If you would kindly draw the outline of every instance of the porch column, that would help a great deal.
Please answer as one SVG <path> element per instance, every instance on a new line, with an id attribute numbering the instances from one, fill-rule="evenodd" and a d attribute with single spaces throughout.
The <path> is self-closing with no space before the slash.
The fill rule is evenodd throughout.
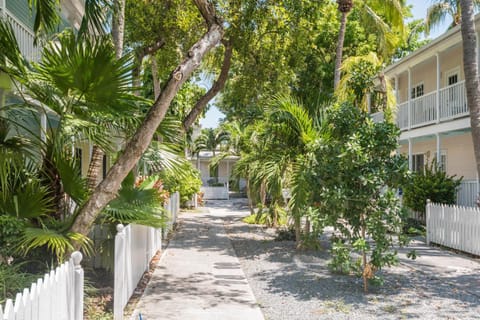
<path id="1" fill-rule="evenodd" d="M 411 128 L 411 109 L 412 105 L 411 100 L 412 100 L 411 93 L 412 86 L 411 81 L 412 81 L 411 76 L 411 69 L 409 66 L 408 71 L 408 93 L 407 91 L 408 97 L 408 114 L 407 112 L 408 120 L 408 130 L 412 129 Z"/>
<path id="2" fill-rule="evenodd" d="M 441 85 L 440 66 L 440 57 L 438 51 L 436 54 L 436 91 L 436 123 L 439 123 L 440 121 L 440 90 L 439 92 Z"/>
<path id="3" fill-rule="evenodd" d="M 436 152 L 437 166 L 439 166 L 441 161 L 441 138 L 439 133 L 437 133 L 435 134 L 436 138 Z"/>
<path id="4" fill-rule="evenodd" d="M 40 114 L 40 134 L 41 140 L 42 142 L 46 142 L 47 124 L 47 118 L 46 111 L 42 109 L 39 110 Z"/>
<path id="5" fill-rule="evenodd" d="M 412 155 L 413 151 L 413 146 L 412 139 L 410 138 L 408 138 L 408 152 L 409 170 L 412 171 L 413 169 L 413 159 Z"/>

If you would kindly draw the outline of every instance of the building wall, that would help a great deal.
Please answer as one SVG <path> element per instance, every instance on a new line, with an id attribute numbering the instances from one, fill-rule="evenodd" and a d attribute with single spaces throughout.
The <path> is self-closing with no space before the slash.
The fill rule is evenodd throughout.
<path id="1" fill-rule="evenodd" d="M 441 139 L 441 150 L 446 152 L 447 158 L 447 173 L 451 175 L 463 176 L 465 180 L 469 180 L 476 179 L 476 167 L 471 134 L 467 133 L 447 137 L 442 135 Z M 436 140 L 433 136 L 431 139 L 417 142 L 413 141 L 413 154 L 426 153 L 430 161 L 436 156 Z M 400 150 L 401 154 L 408 155 L 408 144 L 402 144 Z"/>
<path id="2" fill-rule="evenodd" d="M 436 91 L 437 87 L 436 60 L 435 54 L 434 56 L 422 63 L 411 67 L 411 85 L 414 87 L 423 81 L 424 87 L 424 95 Z M 459 74 L 458 82 L 464 80 L 462 48 L 460 44 L 446 51 L 440 53 L 440 88 L 443 88 L 447 86 L 447 73 L 458 68 Z M 408 88 L 408 72 L 403 72 L 398 75 L 398 104 L 408 101 L 410 94 Z"/>
<path id="3" fill-rule="evenodd" d="M 33 28 L 34 20 L 34 18 L 29 8 L 28 4 L 28 0 L 6 0 L 6 6 L 7 10 L 11 12 L 19 20 L 25 25 L 30 28 Z"/>

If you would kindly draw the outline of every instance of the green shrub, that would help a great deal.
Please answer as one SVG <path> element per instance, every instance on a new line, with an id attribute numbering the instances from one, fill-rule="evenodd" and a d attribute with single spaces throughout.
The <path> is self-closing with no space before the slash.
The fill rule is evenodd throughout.
<path id="1" fill-rule="evenodd" d="M 4 303 L 6 299 L 14 299 L 17 292 L 22 292 L 24 288 L 30 287 L 32 283 L 36 281 L 39 276 L 34 274 L 26 273 L 21 270 L 21 264 L 13 265 L 8 265 L 0 262 L 0 305 Z"/>
<path id="2" fill-rule="evenodd" d="M 198 170 L 194 168 L 190 162 L 184 162 L 179 170 L 175 170 L 175 172 L 169 171 L 162 171 L 158 174 L 162 180 L 165 187 L 169 192 L 173 193 L 178 191 L 180 194 L 180 202 L 183 207 L 187 201 L 191 200 L 194 194 L 200 192 L 200 188 L 202 184 Z M 177 172 L 183 172 L 180 176 Z"/>
<path id="3" fill-rule="evenodd" d="M 457 189 L 461 182 L 462 178 L 457 179 L 456 175 L 450 176 L 438 168 L 436 161 L 431 162 L 433 163 L 426 165 L 424 171 L 414 173 L 410 182 L 404 186 L 404 193 L 403 204 L 409 208 L 418 212 L 425 213 L 426 202 L 428 198 L 433 202 L 447 204 L 455 204 Z"/>
<path id="4" fill-rule="evenodd" d="M 25 228 L 25 223 L 22 219 L 8 215 L 0 215 L 0 257 L 6 258 L 15 255 L 15 252 L 18 248 L 19 243 Z"/>

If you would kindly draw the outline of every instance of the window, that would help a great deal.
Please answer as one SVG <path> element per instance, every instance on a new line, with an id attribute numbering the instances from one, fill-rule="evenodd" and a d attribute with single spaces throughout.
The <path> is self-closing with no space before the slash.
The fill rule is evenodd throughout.
<path id="1" fill-rule="evenodd" d="M 414 86 L 411 90 L 411 98 L 413 99 L 424 95 L 424 84 L 422 83 L 417 84 L 419 85 Z"/>
<path id="2" fill-rule="evenodd" d="M 458 74 L 454 74 L 450 76 L 448 76 L 447 81 L 448 86 L 455 84 L 458 82 Z"/>
<path id="3" fill-rule="evenodd" d="M 424 162 L 425 155 L 423 153 L 421 154 L 413 154 L 412 157 L 412 170 L 415 172 L 419 172 L 424 170 L 425 163 Z"/>

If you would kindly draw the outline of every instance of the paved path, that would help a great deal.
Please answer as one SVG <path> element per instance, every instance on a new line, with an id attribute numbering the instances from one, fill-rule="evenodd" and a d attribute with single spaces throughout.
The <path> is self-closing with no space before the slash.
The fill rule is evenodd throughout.
<path id="1" fill-rule="evenodd" d="M 134 315 L 140 313 L 143 320 L 160 319 L 183 319 L 194 320 L 198 319 L 213 320 L 264 320 L 263 316 L 242 270 L 238 259 L 224 229 L 222 217 L 241 213 L 233 210 L 234 202 L 212 202 L 204 213 L 189 213 L 182 216 L 179 231 L 169 245 L 159 263 L 143 295 L 138 304 Z"/>
<path id="2" fill-rule="evenodd" d="M 402 264 L 416 270 L 444 280 L 456 285 L 480 298 L 480 259 L 476 258 L 471 258 L 464 254 L 458 253 L 440 248 L 427 245 L 421 237 L 412 241 L 407 248 L 403 248 L 399 250 L 399 259 Z M 406 257 L 407 252 L 413 249 L 416 251 L 417 257 L 414 261 Z"/>

